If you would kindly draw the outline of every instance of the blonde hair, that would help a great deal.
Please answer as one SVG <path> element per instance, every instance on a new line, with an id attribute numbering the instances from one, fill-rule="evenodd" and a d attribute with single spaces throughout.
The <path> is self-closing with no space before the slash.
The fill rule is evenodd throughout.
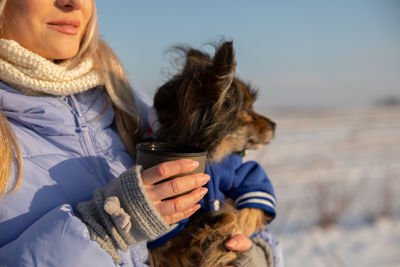
<path id="1" fill-rule="evenodd" d="M 115 122 L 120 136 L 125 145 L 127 151 L 133 155 L 135 154 L 135 144 L 141 133 L 141 126 L 140 119 L 136 110 L 132 93 L 124 68 L 116 55 L 108 45 L 102 40 L 99 37 L 97 18 L 97 13 L 94 0 L 92 0 L 94 5 L 93 13 L 81 42 L 78 54 L 72 59 L 70 67 L 72 68 L 78 64 L 84 58 L 89 57 L 93 57 L 95 63 L 95 67 L 100 73 L 106 89 L 108 97 L 113 106 L 115 114 Z M 22 179 L 22 157 L 17 140 L 7 119 L 0 111 L 0 196 L 8 191 L 8 186 L 14 160 L 16 158 L 18 175 L 13 190 L 18 188 Z M 4 10 L 7 0 L 0 0 L 0 37 L 2 34 L 2 27 L 4 19 Z"/>

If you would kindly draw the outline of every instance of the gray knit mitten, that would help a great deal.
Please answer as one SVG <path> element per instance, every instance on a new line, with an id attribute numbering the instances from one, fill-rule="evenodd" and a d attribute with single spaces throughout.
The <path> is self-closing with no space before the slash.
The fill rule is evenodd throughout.
<path id="1" fill-rule="evenodd" d="M 153 239 L 170 229 L 164 221 L 146 194 L 141 179 L 141 166 L 136 166 L 121 174 L 119 177 L 113 180 L 103 189 L 97 189 L 94 193 L 92 200 L 85 202 L 78 203 L 75 211 L 77 215 L 88 227 L 91 239 L 97 241 L 101 247 L 109 253 L 115 262 L 119 262 L 121 258 L 117 250 L 127 251 L 129 246 L 141 241 L 146 240 Z"/>
<path id="2" fill-rule="evenodd" d="M 263 240 L 259 238 L 253 238 L 252 241 L 253 245 L 249 250 L 245 252 L 240 254 L 238 258 L 233 265 L 237 267 L 274 267 L 272 252 L 268 244 Z"/>

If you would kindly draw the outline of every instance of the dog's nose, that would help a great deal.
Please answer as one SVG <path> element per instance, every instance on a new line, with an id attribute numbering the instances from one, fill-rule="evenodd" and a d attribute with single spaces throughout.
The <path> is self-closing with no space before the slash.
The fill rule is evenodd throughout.
<path id="1" fill-rule="evenodd" d="M 271 127 L 274 131 L 276 128 L 276 123 L 272 122 L 274 121 L 269 121 L 270 128 Z"/>

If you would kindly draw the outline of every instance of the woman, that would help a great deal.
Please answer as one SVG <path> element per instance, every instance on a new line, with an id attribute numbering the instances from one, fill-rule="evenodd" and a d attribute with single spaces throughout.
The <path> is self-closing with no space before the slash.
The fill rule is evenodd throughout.
<path id="1" fill-rule="evenodd" d="M 133 95 L 120 62 L 107 45 L 99 39 L 95 5 L 94 0 L 0 0 L 0 174 L 0 266 L 112 266 L 116 264 L 132 266 L 146 266 L 147 253 L 145 242 L 169 230 L 171 225 L 192 215 L 199 207 L 197 203 L 206 193 L 204 186 L 210 178 L 206 174 L 191 175 L 155 185 L 159 181 L 176 174 L 188 172 L 197 167 L 197 162 L 182 160 L 161 164 L 146 170 L 134 165 L 135 144 L 146 127 L 145 120 L 149 106 L 144 97 L 137 92 Z M 243 236 L 234 236 L 227 244 L 228 248 L 243 252 L 242 264 L 265 259 L 259 249 Z M 129 214 L 131 220 L 121 222 L 116 214 L 119 209 Z M 117 197 L 119 206 L 106 208 L 105 204 L 109 197 Z M 189 194 L 167 201 L 160 200 L 192 189 L 196 189 Z"/>

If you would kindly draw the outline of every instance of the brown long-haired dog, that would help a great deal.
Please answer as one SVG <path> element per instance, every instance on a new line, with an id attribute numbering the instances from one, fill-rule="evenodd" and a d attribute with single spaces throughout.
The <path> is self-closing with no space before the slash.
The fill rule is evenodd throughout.
<path id="1" fill-rule="evenodd" d="M 253 103 L 256 98 L 256 91 L 234 76 L 236 64 L 232 42 L 225 42 L 217 48 L 213 58 L 199 50 L 180 48 L 185 53 L 186 61 L 183 70 L 157 90 L 154 100 L 154 105 L 159 118 L 160 128 L 156 133 L 157 137 L 167 142 L 196 146 L 208 151 L 207 159 L 210 163 L 219 161 L 232 153 L 259 148 L 270 141 L 274 135 L 275 123 L 253 111 Z M 229 201 L 220 211 L 193 216 L 182 232 L 159 247 L 150 250 L 150 257 L 151 265 L 155 267 L 176 266 L 192 266 L 213 267 L 224 266 L 234 261 L 237 257 L 237 253 L 227 250 L 224 245 L 231 235 L 239 233 L 249 236 L 263 228 L 270 218 L 261 209 L 249 208 L 238 210 Z"/>

